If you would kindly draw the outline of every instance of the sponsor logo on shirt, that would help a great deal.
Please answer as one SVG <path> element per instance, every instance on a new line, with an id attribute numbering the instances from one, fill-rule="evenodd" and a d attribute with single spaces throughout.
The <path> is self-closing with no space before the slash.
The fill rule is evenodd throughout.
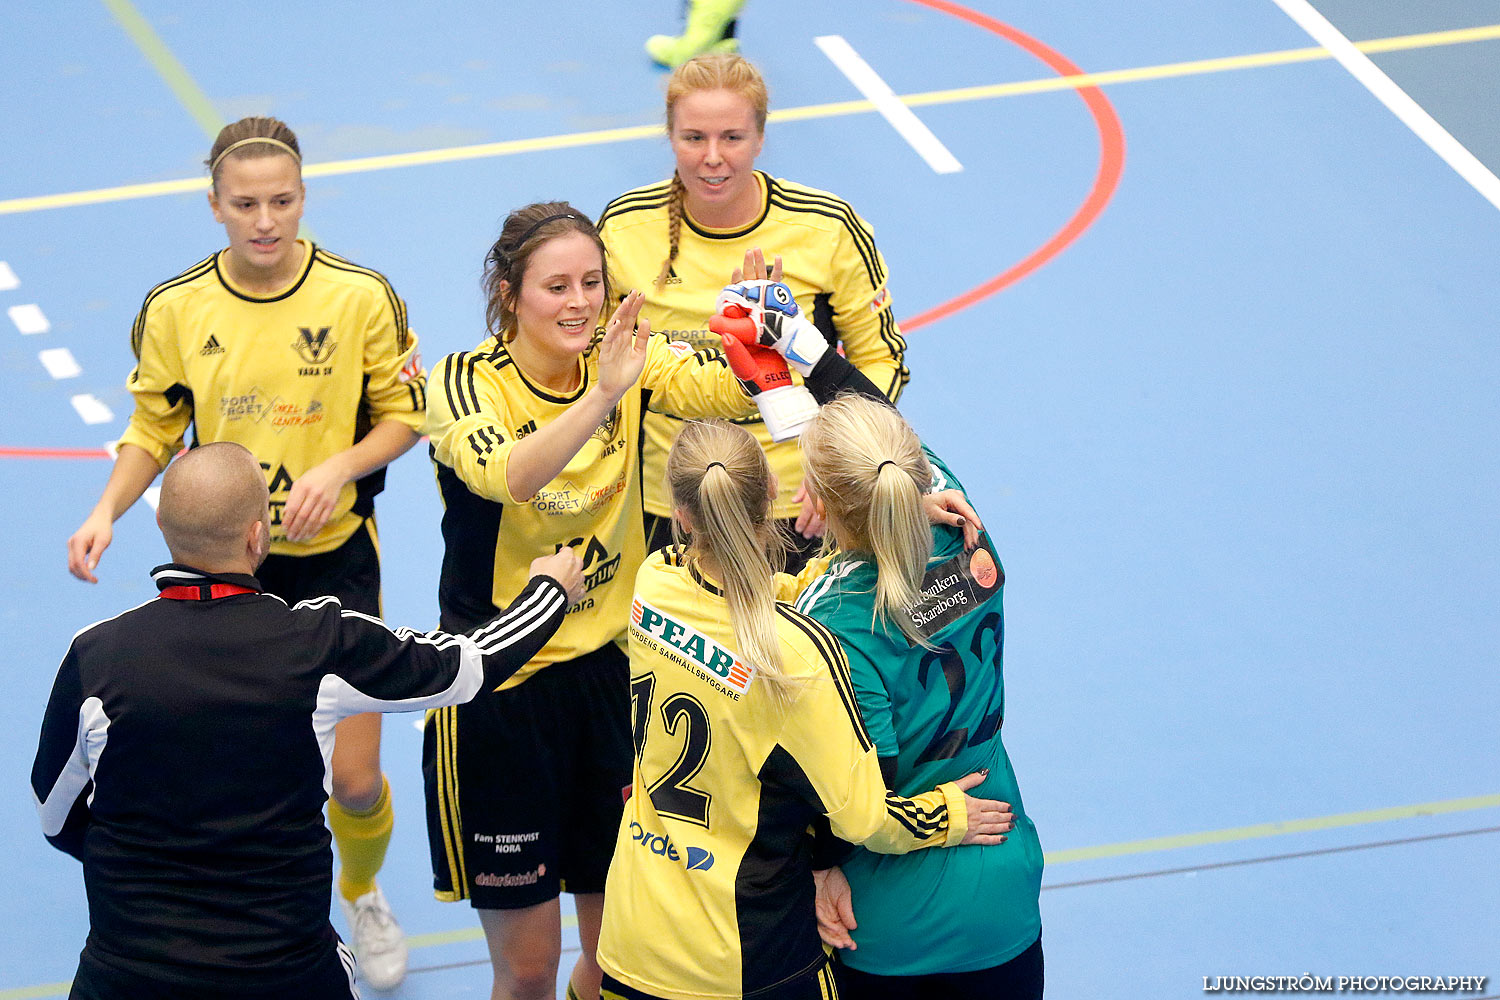
<path id="1" fill-rule="evenodd" d="M 218 342 L 215 335 L 210 333 L 199 353 L 205 357 L 213 355 L 224 354 L 225 350 Z"/>
<path id="2" fill-rule="evenodd" d="M 515 429 L 515 438 L 518 440 L 527 436 L 537 430 L 537 425 L 535 420 L 531 420 L 520 426 Z"/>
<path id="3" fill-rule="evenodd" d="M 279 403 L 279 397 L 273 397 L 267 402 L 263 397 L 263 390 L 257 385 L 244 392 L 220 397 L 220 413 L 222 418 L 228 421 L 250 420 L 257 423 L 264 418 L 268 410 Z"/>
<path id="4" fill-rule="evenodd" d="M 1004 572 L 995 559 L 986 533 L 981 539 L 983 544 L 972 553 L 962 552 L 941 564 L 928 570 L 920 586 L 920 599 L 907 609 L 910 620 L 924 636 L 930 638 L 983 603 L 1004 585 Z"/>
<path id="5" fill-rule="evenodd" d="M 517 873 L 498 874 L 484 873 L 477 873 L 474 880 L 476 886 L 491 887 L 516 887 L 532 885 L 536 884 L 541 876 L 546 875 L 546 867 L 544 863 L 533 870 Z"/>
<path id="6" fill-rule="evenodd" d="M 632 820 L 629 824 L 628 829 L 631 840 L 640 847 L 652 854 L 683 865 L 689 871 L 702 871 L 710 869 L 714 865 L 715 858 L 711 851 L 696 846 L 687 846 L 680 850 L 667 834 L 651 834 L 637 821 Z"/>
<path id="7" fill-rule="evenodd" d="M 636 597 L 632 603 L 632 630 L 639 641 L 661 654 L 683 665 L 721 692 L 737 700 L 747 692 L 753 677 L 753 669 L 742 661 L 733 651 L 688 625 L 676 621 L 660 610 Z"/>
<path id="8" fill-rule="evenodd" d="M 886 306 L 888 299 L 888 293 L 886 289 L 882 288 L 871 301 L 869 305 L 870 311 L 878 313 Z"/>

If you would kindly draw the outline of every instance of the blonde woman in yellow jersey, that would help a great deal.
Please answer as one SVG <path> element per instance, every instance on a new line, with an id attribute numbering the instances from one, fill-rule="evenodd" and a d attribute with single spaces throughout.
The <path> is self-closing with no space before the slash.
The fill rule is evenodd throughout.
<path id="1" fill-rule="evenodd" d="M 712 53 L 685 61 L 668 79 L 665 119 L 676 167 L 672 179 L 628 191 L 608 204 L 599 221 L 617 287 L 637 287 L 646 294 L 641 313 L 658 330 L 699 350 L 719 347 L 718 337 L 707 328 L 717 292 L 755 247 L 781 258 L 774 274 L 745 274 L 745 278 L 778 277 L 791 289 L 802 311 L 884 395 L 894 401 L 909 378 L 904 359 L 905 344 L 891 310 L 885 264 L 866 222 L 842 198 L 754 169 L 763 145 L 768 103 L 765 82 L 754 66 L 735 54 Z M 767 452 L 781 488 L 772 510 L 797 545 L 792 568 L 815 548 L 823 527 L 803 492 L 799 455 L 794 442 L 773 443 L 759 420 L 746 422 Z M 669 542 L 671 503 L 665 487 L 665 456 L 682 421 L 655 414 L 647 417 L 643 472 L 649 549 Z"/>
<path id="2" fill-rule="evenodd" d="M 385 278 L 297 237 L 305 200 L 299 142 L 287 125 L 273 118 L 246 118 L 222 129 L 207 160 L 212 181 L 209 206 L 226 231 L 230 245 L 150 291 L 135 322 L 131 342 L 138 361 L 128 380 L 136 405 L 101 500 L 69 542 L 69 570 L 89 583 L 112 536 L 112 523 L 131 507 L 182 446 L 191 426 L 194 444 L 233 440 L 255 453 L 267 478 L 272 506 L 271 553 L 257 577 L 265 590 L 291 602 L 332 593 L 349 609 L 378 616 L 380 578 L 372 499 L 383 488 L 384 467 L 415 444 L 425 408 L 425 377 L 403 303 Z M 380 715 L 367 713 L 339 722 L 333 755 L 329 819 L 341 860 L 339 890 L 364 978 L 378 988 L 394 987 L 405 975 L 407 945 L 375 880 L 389 842 L 392 818 L 388 786 L 379 768 Z"/>
<path id="3" fill-rule="evenodd" d="M 773 575 L 772 551 L 778 551 L 770 509 L 776 481 L 758 444 L 746 430 L 718 421 L 688 423 L 671 450 L 667 464 L 676 521 L 692 540 L 688 547 L 672 546 L 650 555 L 636 576 L 629 640 L 636 765 L 609 875 L 600 955 L 606 998 L 825 1000 L 838 995 L 814 914 L 814 843 L 808 827 L 825 816 L 834 833 L 887 853 L 902 853 L 924 847 L 1001 843 L 1012 819 L 1006 804 L 965 795 L 983 776 L 976 773 L 907 799 L 887 791 L 874 745 L 858 713 L 844 653 L 831 633 L 775 596 L 795 589 L 793 578 Z"/>

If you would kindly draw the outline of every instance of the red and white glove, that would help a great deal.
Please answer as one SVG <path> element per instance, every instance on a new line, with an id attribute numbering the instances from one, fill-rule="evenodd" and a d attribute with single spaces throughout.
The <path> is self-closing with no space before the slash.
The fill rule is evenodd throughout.
<path id="1" fill-rule="evenodd" d="M 796 438 L 817 413 L 818 404 L 806 386 L 794 384 L 786 360 L 777 351 L 759 344 L 756 323 L 747 316 L 718 314 L 709 318 L 710 329 L 720 335 L 725 355 L 731 369 L 740 380 L 756 404 L 773 441 L 779 442 Z M 730 311 L 741 311 L 731 305 Z"/>
<path id="2" fill-rule="evenodd" d="M 724 287 L 716 303 L 716 312 L 734 317 L 736 309 L 755 322 L 759 345 L 773 348 L 786 359 L 789 365 L 805 377 L 810 373 L 829 346 L 828 340 L 801 312 L 788 286 L 781 281 L 750 280 Z"/>

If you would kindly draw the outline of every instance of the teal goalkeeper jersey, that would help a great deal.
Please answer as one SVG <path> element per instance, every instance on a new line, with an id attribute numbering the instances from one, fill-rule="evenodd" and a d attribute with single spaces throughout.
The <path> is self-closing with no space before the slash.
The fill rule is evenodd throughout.
<path id="1" fill-rule="evenodd" d="M 860 849 L 842 866 L 852 888 L 858 950 L 840 953 L 845 964 L 871 974 L 898 976 L 979 970 L 1010 961 L 1037 940 L 1041 930 L 1039 895 L 1043 858 L 1036 830 L 1027 814 L 1000 734 L 1004 712 L 1002 570 L 987 533 L 974 553 L 965 553 L 960 530 L 934 526 L 934 555 L 923 583 L 921 603 L 910 613 L 936 650 L 913 645 L 900 630 L 882 621 L 872 626 L 876 574 L 874 564 L 857 553 L 842 554 L 803 593 L 796 606 L 835 633 L 846 650 L 861 713 L 882 759 L 895 758 L 894 791 L 907 796 L 988 766 L 989 778 L 970 794 L 1012 803 L 1017 824 L 1005 843 L 887 857 Z M 931 451 L 926 452 L 934 470 L 934 489 L 963 488 Z"/>

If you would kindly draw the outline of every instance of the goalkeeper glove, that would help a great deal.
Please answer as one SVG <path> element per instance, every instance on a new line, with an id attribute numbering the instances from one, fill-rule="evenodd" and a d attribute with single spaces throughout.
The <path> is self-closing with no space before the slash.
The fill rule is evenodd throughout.
<path id="1" fill-rule="evenodd" d="M 784 283 L 764 280 L 751 280 L 728 286 L 720 292 L 715 311 L 731 317 L 743 315 L 755 321 L 759 345 L 773 348 L 786 359 L 789 365 L 805 377 L 810 373 L 829 346 L 827 339 L 801 312 L 788 286 Z"/>

